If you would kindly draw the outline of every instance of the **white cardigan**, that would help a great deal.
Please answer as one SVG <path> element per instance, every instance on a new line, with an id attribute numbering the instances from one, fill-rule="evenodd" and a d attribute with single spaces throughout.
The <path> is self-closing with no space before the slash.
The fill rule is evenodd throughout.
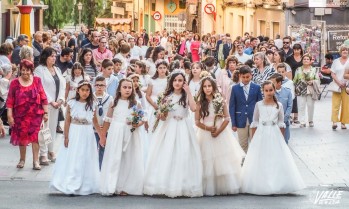
<path id="1" fill-rule="evenodd" d="M 55 101 L 56 89 L 55 81 L 54 80 L 52 75 L 49 71 L 47 67 L 42 65 L 39 65 L 34 71 L 34 75 L 40 77 L 41 79 L 42 84 L 48 100 L 48 103 L 54 102 L 56 102 L 61 99 L 64 102 L 66 83 L 66 81 L 62 75 L 61 71 L 56 67 L 54 67 L 55 71 L 59 78 L 60 82 L 60 87 L 57 99 L 57 101 Z"/>

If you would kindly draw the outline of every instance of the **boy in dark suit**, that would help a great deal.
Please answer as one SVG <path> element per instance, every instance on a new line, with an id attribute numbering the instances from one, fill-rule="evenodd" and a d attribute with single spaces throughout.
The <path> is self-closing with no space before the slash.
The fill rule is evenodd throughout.
<path id="1" fill-rule="evenodd" d="M 258 101 L 262 100 L 262 95 L 260 86 L 251 82 L 252 77 L 252 73 L 251 69 L 247 66 L 243 66 L 239 69 L 240 75 L 240 83 L 232 87 L 232 90 L 229 105 L 229 111 L 231 119 L 233 132 L 237 131 L 239 142 L 244 151 L 247 152 L 248 148 L 248 142 L 251 138 L 251 134 L 250 125 L 253 120 L 253 115 L 255 106 Z"/>

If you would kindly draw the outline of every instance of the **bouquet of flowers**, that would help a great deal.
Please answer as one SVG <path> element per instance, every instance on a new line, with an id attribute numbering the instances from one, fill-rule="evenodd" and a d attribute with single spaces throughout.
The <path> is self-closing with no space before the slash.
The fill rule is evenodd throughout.
<path id="1" fill-rule="evenodd" d="M 164 94 L 160 94 L 158 97 L 157 101 L 158 109 L 154 114 L 155 116 L 159 114 L 164 114 L 166 116 L 169 114 L 167 113 L 173 110 L 173 108 L 174 104 L 172 104 L 172 100 L 169 96 L 165 97 Z M 153 131 L 154 133 L 159 123 L 160 119 L 158 118 L 157 118 L 153 127 L 152 133 Z"/>
<path id="2" fill-rule="evenodd" d="M 214 127 L 216 126 L 216 122 L 218 118 L 219 117 L 223 117 L 224 113 L 223 115 L 223 110 L 224 100 L 222 96 L 219 92 L 218 92 L 214 94 L 212 102 L 214 109 L 214 115 L 215 113 L 214 121 Z"/>
<path id="3" fill-rule="evenodd" d="M 136 106 L 138 105 L 134 105 L 132 108 L 132 112 L 130 117 L 127 118 L 127 122 L 131 124 L 132 125 L 140 124 L 138 123 L 141 121 L 143 121 L 144 115 L 144 111 L 141 109 Z M 135 131 L 135 129 L 133 126 L 130 130 L 131 132 Z"/>

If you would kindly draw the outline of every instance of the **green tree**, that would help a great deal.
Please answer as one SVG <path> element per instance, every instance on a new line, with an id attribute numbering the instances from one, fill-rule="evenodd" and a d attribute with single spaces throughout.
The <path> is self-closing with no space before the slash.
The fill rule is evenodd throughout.
<path id="1" fill-rule="evenodd" d="M 63 27 L 64 25 L 65 24 L 71 22 L 72 14 L 74 6 L 73 5 L 74 0 L 44 0 L 44 4 L 48 5 L 48 9 L 44 11 L 44 24 L 48 26 L 50 29 L 54 29 L 54 28 L 58 29 Z"/>
<path id="2" fill-rule="evenodd" d="M 75 2 L 81 2 L 82 4 L 81 19 L 82 23 L 89 27 L 93 27 L 95 22 L 95 18 L 98 17 L 111 17 L 111 15 L 110 8 L 112 4 L 112 0 L 106 0 L 107 4 L 105 5 L 105 9 L 103 9 L 103 4 L 104 0 L 78 0 Z M 79 13 L 77 5 L 74 5 L 74 10 L 73 14 L 74 18 L 74 24 L 79 24 Z"/>

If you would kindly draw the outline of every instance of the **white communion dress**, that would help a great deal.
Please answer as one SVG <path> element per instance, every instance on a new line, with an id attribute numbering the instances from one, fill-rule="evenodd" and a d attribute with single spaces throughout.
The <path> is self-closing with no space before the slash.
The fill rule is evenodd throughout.
<path id="1" fill-rule="evenodd" d="M 167 78 L 158 78 L 156 79 L 151 79 L 149 83 L 152 87 L 152 92 L 151 97 L 152 101 L 156 104 L 157 100 L 159 95 L 165 91 L 167 84 Z M 149 129 L 152 130 L 153 127 L 156 119 L 154 115 L 155 110 L 152 105 L 151 106 L 149 102 L 148 104 L 148 108 L 147 112 L 148 116 Z"/>
<path id="2" fill-rule="evenodd" d="M 144 194 L 151 195 L 165 195 L 169 197 L 185 196 L 192 197 L 203 196 L 202 185 L 202 166 L 200 150 L 194 131 L 193 125 L 192 124 L 188 117 L 188 101 L 186 108 L 178 104 L 181 97 L 181 95 L 172 94 L 173 111 L 169 112 L 166 121 L 160 121 L 158 126 L 151 139 L 152 141 L 150 145 L 144 184 Z"/>
<path id="3" fill-rule="evenodd" d="M 203 166 L 203 189 L 204 195 L 210 195 L 208 196 L 218 195 L 235 194 L 239 193 L 241 185 L 241 165 L 242 159 L 245 155 L 245 154 L 236 138 L 234 137 L 229 125 L 215 138 L 211 137 L 211 132 L 198 128 L 197 135 L 199 142 L 201 151 Z M 204 124 L 210 127 L 214 125 L 214 119 L 215 117 L 213 104 L 209 103 L 209 115 L 200 121 Z M 216 127 L 219 128 L 225 119 L 219 117 L 216 122 Z"/>
<path id="4" fill-rule="evenodd" d="M 282 194 L 288 194 L 305 188 L 304 183 L 288 147 L 280 130 L 280 128 L 285 127 L 284 121 L 283 108 L 280 102 L 278 110 L 276 105 L 265 105 L 263 101 L 259 101 L 255 107 L 251 128 L 257 128 L 249 147 L 242 169 L 242 192 L 259 195 Z"/>
<path id="5" fill-rule="evenodd" d="M 107 196 L 120 193 L 125 192 L 131 195 L 142 195 L 143 191 L 144 164 L 143 157 L 143 147 L 140 132 L 140 127 L 136 128 L 132 133 L 131 130 L 132 126 L 127 124 L 127 118 L 130 117 L 133 110 L 129 106 L 129 101 L 120 99 L 117 105 L 114 109 L 111 123 L 109 128 L 101 171 L 101 187 L 100 185 L 101 194 Z"/>
<path id="6" fill-rule="evenodd" d="M 69 141 L 68 147 L 66 148 L 63 142 L 58 155 L 53 172 L 53 176 L 50 185 L 51 191 L 59 191 L 65 194 L 80 195 L 86 195 L 94 193 L 99 193 L 99 181 L 100 177 L 97 146 L 92 123 L 94 111 L 85 109 L 86 104 L 73 99 L 67 102 L 70 108 L 71 122 L 68 135 Z"/>

